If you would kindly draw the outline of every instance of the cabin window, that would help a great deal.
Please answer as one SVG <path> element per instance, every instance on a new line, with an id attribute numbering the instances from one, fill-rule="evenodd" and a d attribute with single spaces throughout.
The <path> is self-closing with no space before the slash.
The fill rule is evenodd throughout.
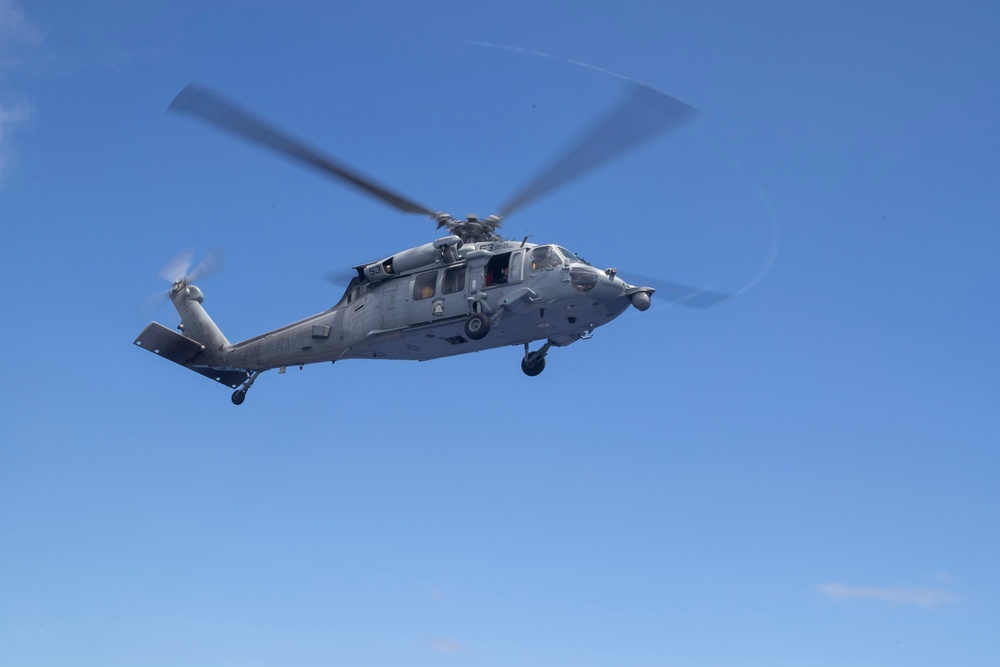
<path id="1" fill-rule="evenodd" d="M 437 270 L 418 274 L 414 280 L 413 297 L 414 300 L 420 300 L 434 297 L 437 278 Z"/>
<path id="2" fill-rule="evenodd" d="M 443 294 L 449 294 L 463 291 L 465 289 L 466 275 L 466 265 L 462 265 L 445 269 L 442 280 L 441 290 Z"/>

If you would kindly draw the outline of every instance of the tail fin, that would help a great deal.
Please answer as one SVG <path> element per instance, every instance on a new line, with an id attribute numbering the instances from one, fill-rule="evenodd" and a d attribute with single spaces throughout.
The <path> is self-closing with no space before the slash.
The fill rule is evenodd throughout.
<path id="1" fill-rule="evenodd" d="M 170 296 L 182 320 L 183 335 L 152 321 L 137 337 L 135 344 L 216 381 L 234 388 L 246 381 L 250 374 L 247 370 L 229 367 L 226 360 L 229 343 L 218 327 L 201 306 L 204 296 L 197 286 L 178 283 Z"/>
<path id="2" fill-rule="evenodd" d="M 191 338 L 203 344 L 210 360 L 229 347 L 230 343 L 202 306 L 204 297 L 200 289 L 193 285 L 179 285 L 177 289 L 171 293 L 170 297 L 181 318 L 183 331 L 188 338 Z"/>

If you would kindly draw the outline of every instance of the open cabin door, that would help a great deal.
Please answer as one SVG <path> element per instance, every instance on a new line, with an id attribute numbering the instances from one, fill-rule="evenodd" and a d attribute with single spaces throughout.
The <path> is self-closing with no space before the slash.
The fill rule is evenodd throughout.
<path id="1" fill-rule="evenodd" d="M 518 250 L 494 255 L 486 265 L 484 287 L 488 288 L 519 283 L 523 281 L 523 266 L 524 250 Z"/>

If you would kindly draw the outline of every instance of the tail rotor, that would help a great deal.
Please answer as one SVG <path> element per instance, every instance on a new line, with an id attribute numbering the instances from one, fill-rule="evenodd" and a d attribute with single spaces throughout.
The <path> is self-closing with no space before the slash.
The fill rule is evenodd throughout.
<path id="1" fill-rule="evenodd" d="M 176 288 L 180 285 L 185 286 L 194 282 L 214 275 L 223 269 L 224 259 L 221 249 L 217 246 L 213 246 L 197 265 L 192 268 L 194 254 L 194 250 L 190 248 L 183 251 L 171 259 L 158 271 L 158 275 Z"/>
<path id="2" fill-rule="evenodd" d="M 206 254 L 197 265 L 193 266 L 195 253 L 192 247 L 177 254 L 167 262 L 157 271 L 157 275 L 172 286 L 168 289 L 148 296 L 141 301 L 138 310 L 141 321 L 151 319 L 169 299 L 170 295 L 197 281 L 207 278 L 221 271 L 224 265 L 224 256 L 219 246 L 214 246 Z"/>

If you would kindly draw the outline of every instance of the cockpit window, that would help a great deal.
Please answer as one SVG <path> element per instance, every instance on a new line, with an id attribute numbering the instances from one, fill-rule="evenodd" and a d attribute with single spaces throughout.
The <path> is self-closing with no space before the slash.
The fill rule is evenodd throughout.
<path id="1" fill-rule="evenodd" d="M 531 250 L 531 270 L 546 270 L 560 267 L 562 264 L 562 259 L 554 246 L 537 246 Z"/>
<path id="2" fill-rule="evenodd" d="M 575 263 L 590 264 L 577 255 L 571 251 L 561 246 L 557 246 L 557 248 L 562 255 L 571 262 Z"/>

